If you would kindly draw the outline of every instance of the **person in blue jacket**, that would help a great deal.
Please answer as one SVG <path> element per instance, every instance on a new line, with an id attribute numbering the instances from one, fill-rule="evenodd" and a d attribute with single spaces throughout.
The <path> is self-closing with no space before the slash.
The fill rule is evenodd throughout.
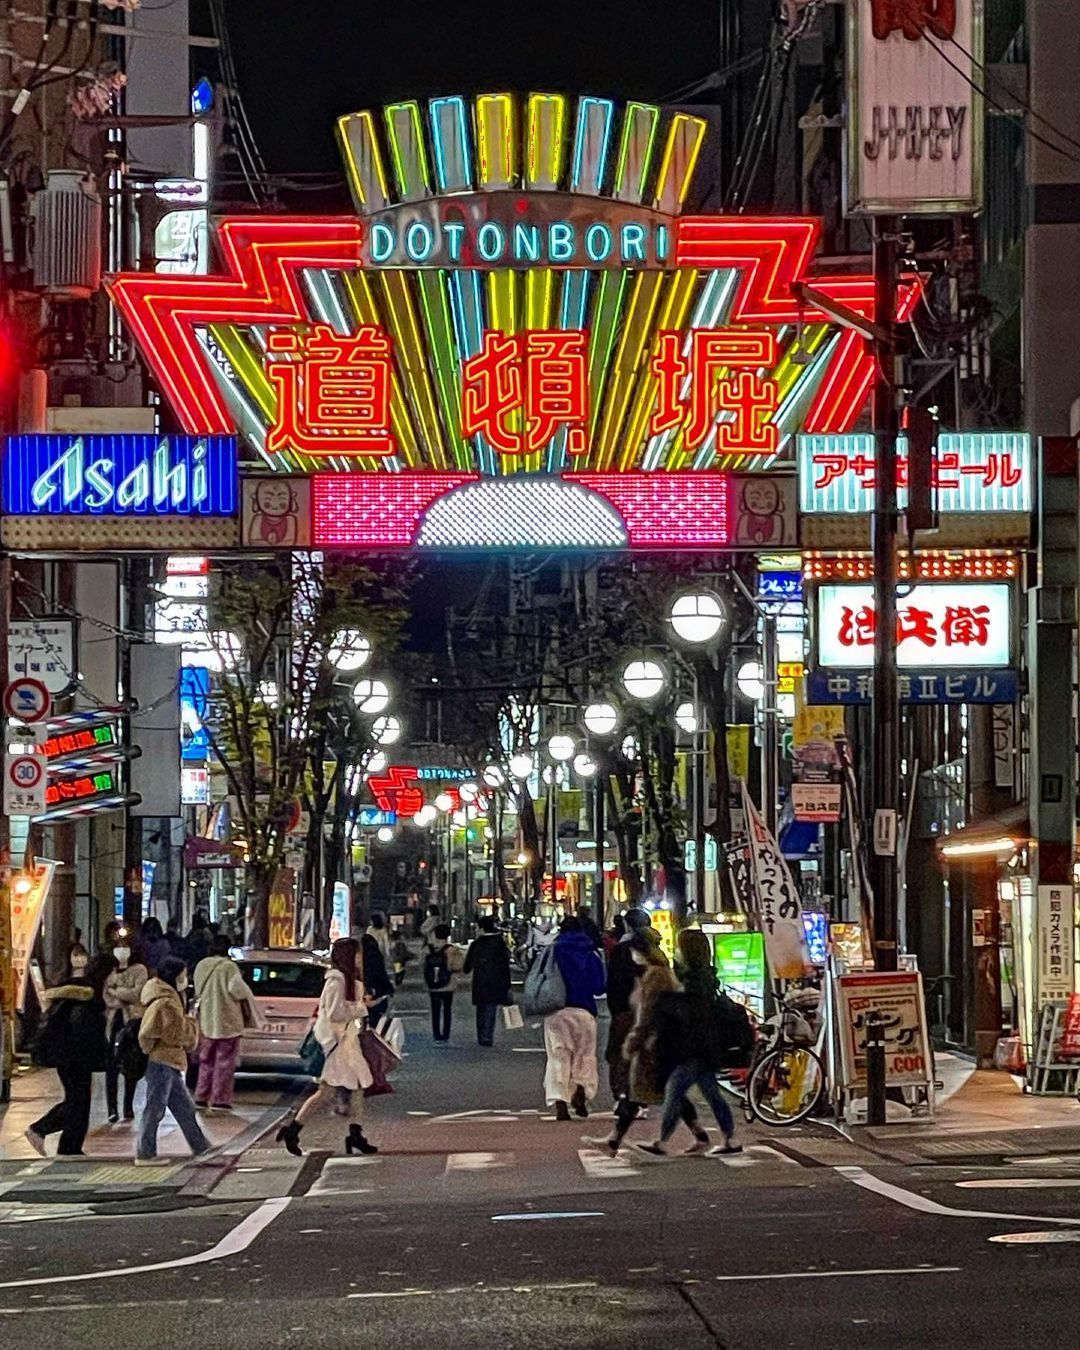
<path id="1" fill-rule="evenodd" d="M 544 1033 L 547 1062 L 545 1076 L 545 1094 L 548 1105 L 554 1107 L 556 1121 L 571 1120 L 570 1107 L 581 1118 L 587 1117 L 589 1101 L 595 1096 L 598 1086 L 597 1041 L 597 997 L 605 991 L 605 974 L 602 960 L 577 917 L 567 916 L 562 922 L 554 947 L 555 960 L 566 989 L 566 1006 L 544 1018 Z"/>

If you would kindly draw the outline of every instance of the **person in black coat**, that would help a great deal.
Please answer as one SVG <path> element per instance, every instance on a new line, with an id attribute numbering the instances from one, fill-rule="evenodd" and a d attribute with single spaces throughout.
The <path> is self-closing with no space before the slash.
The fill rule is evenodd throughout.
<path id="1" fill-rule="evenodd" d="M 499 1007 L 511 1001 L 511 976 L 509 951 L 503 936 L 498 930 L 495 919 L 485 915 L 478 920 L 479 933 L 468 949 L 463 968 L 463 973 L 472 975 L 472 1000 L 476 1010 L 477 1039 L 481 1046 L 489 1047 L 493 1045 L 494 1029 Z"/>
<path id="2" fill-rule="evenodd" d="M 390 1000 L 394 993 L 394 985 L 388 972 L 382 951 L 376 939 L 369 934 L 364 934 L 360 940 L 362 951 L 364 974 L 364 981 L 366 993 L 380 1001 L 369 1006 L 368 1019 L 371 1026 L 376 1027 L 389 1010 Z"/>
<path id="3" fill-rule="evenodd" d="M 81 1156 L 89 1125 L 93 1073 L 106 1071 L 108 1055 L 107 1026 L 104 985 L 117 964 L 113 956 L 97 955 L 87 965 L 85 982 L 60 986 L 51 992 L 47 1014 L 38 1038 L 43 1060 L 56 1068 L 65 1096 L 25 1131 L 25 1138 L 38 1153 L 45 1157 L 45 1141 L 49 1134 L 60 1132 L 58 1156 Z"/>

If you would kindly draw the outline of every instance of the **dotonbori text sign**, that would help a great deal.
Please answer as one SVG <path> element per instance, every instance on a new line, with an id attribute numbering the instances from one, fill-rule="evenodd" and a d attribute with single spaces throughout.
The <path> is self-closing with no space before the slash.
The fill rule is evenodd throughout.
<path id="1" fill-rule="evenodd" d="M 977 211 L 982 203 L 982 87 L 985 76 L 981 67 L 983 0 L 848 0 L 847 82 L 847 207 L 848 213 L 944 213 Z"/>
<path id="2" fill-rule="evenodd" d="M 273 475 L 310 475 L 311 541 L 315 548 L 715 548 L 786 546 L 772 473 L 796 432 L 843 433 L 856 426 L 874 378 L 864 341 L 805 298 L 801 281 L 864 318 L 874 309 L 872 275 L 818 271 L 813 264 L 821 223 L 810 218 L 694 215 L 694 174 L 708 130 L 704 119 L 642 103 L 535 93 L 410 100 L 340 118 L 337 129 L 356 211 L 338 216 L 235 216 L 214 225 L 221 271 L 215 276 L 127 273 L 111 279 L 109 291 L 183 429 L 194 435 L 240 434 L 265 471 L 257 491 L 258 533 L 284 547 L 300 528 L 302 492 L 271 487 Z M 729 473 L 735 469 L 762 480 L 761 492 L 746 494 L 746 539 L 731 535 Z M 907 321 L 919 287 L 909 276 L 898 287 L 898 320 Z"/>
<path id="3" fill-rule="evenodd" d="M 1017 432 L 940 432 L 933 463 L 933 486 L 937 510 L 942 513 L 1028 513 L 1032 508 L 1032 463 L 1030 435 Z M 869 514 L 873 511 L 875 483 L 875 448 L 872 433 L 857 433 L 845 435 L 799 435 L 797 442 L 799 509 L 803 514 Z M 898 440 L 897 490 L 899 510 L 907 506 L 907 447 L 905 437 Z"/>
<path id="4" fill-rule="evenodd" d="M 1013 641 L 1011 587 L 1006 583 L 965 583 L 927 582 L 897 589 L 897 667 L 909 670 L 1001 668 L 1009 667 Z M 817 589 L 814 641 L 818 667 L 870 667 L 873 663 L 876 618 L 873 588 L 871 584 L 821 584 Z"/>
<path id="5" fill-rule="evenodd" d="M 29 516 L 52 515 L 163 516 L 234 515 L 238 499 L 236 445 L 232 437 L 48 434 L 11 436 L 5 443 L 3 463 L 3 508 L 6 514 Z"/>

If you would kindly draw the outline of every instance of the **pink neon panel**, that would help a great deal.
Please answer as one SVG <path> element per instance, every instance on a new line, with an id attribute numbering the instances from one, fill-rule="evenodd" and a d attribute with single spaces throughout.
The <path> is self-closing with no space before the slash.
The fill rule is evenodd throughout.
<path id="1" fill-rule="evenodd" d="M 578 483 L 605 497 L 625 519 L 630 548 L 723 548 L 731 543 L 729 516 L 729 481 L 726 474 L 714 472 L 664 473 L 637 471 L 600 473 L 580 472 L 561 475 L 568 481 Z"/>
<path id="2" fill-rule="evenodd" d="M 435 500 L 456 487 L 476 480 L 480 475 L 468 473 L 409 472 L 397 474 L 318 473 L 312 476 L 312 538 L 315 547 L 405 547 L 412 544 L 424 513 Z"/>

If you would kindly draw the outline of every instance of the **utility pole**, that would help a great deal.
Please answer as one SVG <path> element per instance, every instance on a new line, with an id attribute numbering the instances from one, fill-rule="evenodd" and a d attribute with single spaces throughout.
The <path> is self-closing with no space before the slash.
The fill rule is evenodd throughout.
<path id="1" fill-rule="evenodd" d="M 872 531 L 875 628 L 872 712 L 872 770 L 869 837 L 872 843 L 871 874 L 873 889 L 874 947 L 875 968 L 888 971 L 897 969 L 898 886 L 897 867 L 899 741 L 899 712 L 896 637 L 897 536 L 897 438 L 899 426 L 900 378 L 895 326 L 899 218 L 883 215 L 876 220 L 873 250 L 875 335 L 872 340 L 875 371 L 872 400 L 872 416 L 875 445 L 875 499 Z"/>

